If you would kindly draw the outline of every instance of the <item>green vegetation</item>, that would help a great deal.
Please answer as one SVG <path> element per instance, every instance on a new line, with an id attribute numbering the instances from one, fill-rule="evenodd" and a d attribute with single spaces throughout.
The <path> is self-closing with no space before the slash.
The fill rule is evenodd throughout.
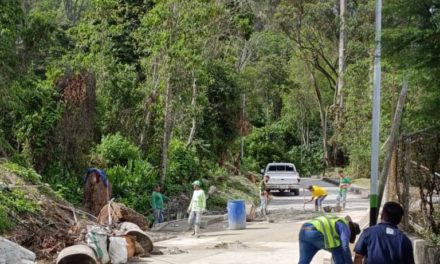
<path id="1" fill-rule="evenodd" d="M 331 167 L 345 167 L 351 177 L 368 178 L 370 158 L 372 71 L 374 40 L 374 0 L 348 2 L 346 17 L 346 46 L 344 75 L 340 76 L 338 70 L 338 51 L 341 20 L 334 0 L 289 1 L 121 0 L 3 0 L 0 9 L 0 157 L 11 161 L 4 166 L 34 183 L 48 183 L 59 195 L 76 204 L 81 202 L 84 171 L 91 166 L 105 169 L 112 183 L 115 198 L 145 214 L 150 214 L 149 201 L 153 185 L 160 182 L 167 196 L 191 193 L 190 181 L 201 179 L 225 191 L 229 189 L 234 174 L 243 175 L 246 170 L 257 172 L 268 162 L 277 161 L 294 162 L 303 176 L 318 174 Z M 403 78 L 408 78 L 410 88 L 400 131 L 407 134 L 428 127 L 440 127 L 440 63 L 438 39 L 440 20 L 440 7 L 436 1 L 417 1 L 391 0 L 384 3 L 383 62 L 381 129 L 381 142 L 386 141 Z M 236 198 L 250 192 L 238 184 Z M 338 78 L 343 78 L 344 86 L 338 87 Z M 1 210 L 0 221 L 7 215 Z M 213 204 L 222 204 L 219 197 Z"/>
<path id="2" fill-rule="evenodd" d="M 28 214 L 33 214 L 38 213 L 39 208 L 38 201 L 33 196 L 32 192 L 28 189 L 23 189 L 22 186 L 25 186 L 25 181 L 33 180 L 28 183 L 42 183 L 38 181 L 40 177 L 34 170 L 11 163 L 0 163 L 0 184 L 1 182 L 0 191 L 0 233 L 10 230 L 18 224 L 20 219 Z M 5 186 L 11 184 L 11 178 L 14 187 L 8 188 Z M 11 173 L 14 176 L 10 176 Z M 14 175 L 20 175 L 18 177 Z"/>
<path id="3" fill-rule="evenodd" d="M 8 171 L 16 174 L 21 176 L 24 179 L 28 181 L 33 184 L 41 184 L 41 177 L 42 176 L 37 173 L 33 169 L 21 166 L 15 163 L 9 162 L 7 162 L 0 165 L 5 169 Z"/>

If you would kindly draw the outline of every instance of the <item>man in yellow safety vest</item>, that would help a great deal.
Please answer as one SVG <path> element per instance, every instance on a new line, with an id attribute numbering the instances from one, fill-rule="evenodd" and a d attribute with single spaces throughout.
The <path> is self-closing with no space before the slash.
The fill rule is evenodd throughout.
<path id="1" fill-rule="evenodd" d="M 299 264 L 309 264 L 317 252 L 322 249 L 329 251 L 332 255 L 333 260 L 335 264 L 353 264 L 349 247 L 349 243 L 354 243 L 356 236 L 361 232 L 358 224 L 353 222 L 349 216 L 342 218 L 335 216 L 325 215 L 313 219 L 304 224 L 301 229 L 299 234 L 300 254 Z"/>

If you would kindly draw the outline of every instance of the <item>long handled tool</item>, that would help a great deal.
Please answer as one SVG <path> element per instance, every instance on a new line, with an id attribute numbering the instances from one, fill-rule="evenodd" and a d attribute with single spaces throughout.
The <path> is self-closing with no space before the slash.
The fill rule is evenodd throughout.
<path id="1" fill-rule="evenodd" d="M 306 200 L 305 199 L 305 192 L 304 187 L 302 191 L 303 193 L 303 210 L 305 211 Z"/>

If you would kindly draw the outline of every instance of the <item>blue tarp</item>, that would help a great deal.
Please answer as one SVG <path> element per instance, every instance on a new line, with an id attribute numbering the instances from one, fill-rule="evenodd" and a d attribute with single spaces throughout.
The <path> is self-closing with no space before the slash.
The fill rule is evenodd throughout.
<path id="1" fill-rule="evenodd" d="M 91 173 L 97 173 L 100 177 L 106 188 L 108 184 L 106 175 L 104 171 L 96 168 L 89 168 L 88 170 L 87 168 L 86 174 L 84 180 L 84 185 L 87 181 L 88 177 Z"/>

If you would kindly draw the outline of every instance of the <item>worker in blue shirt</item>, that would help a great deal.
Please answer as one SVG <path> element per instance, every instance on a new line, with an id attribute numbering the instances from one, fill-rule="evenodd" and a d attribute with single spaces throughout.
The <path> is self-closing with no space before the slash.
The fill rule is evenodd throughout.
<path id="1" fill-rule="evenodd" d="M 335 264 L 353 264 L 349 247 L 349 242 L 354 243 L 356 235 L 360 233 L 360 229 L 358 224 L 353 222 L 349 216 L 342 218 L 328 215 L 324 215 L 311 220 L 304 224 L 301 229 L 299 234 L 300 254 L 299 264 L 309 264 L 317 252 L 322 249 L 329 251 L 332 255 L 333 260 Z"/>
<path id="2" fill-rule="evenodd" d="M 355 247 L 355 258 L 354 263 L 357 264 L 414 264 L 413 248 L 410 240 L 403 232 L 399 230 L 397 226 L 401 221 L 404 212 L 402 206 L 395 202 L 387 202 L 383 207 L 381 218 L 381 222 L 377 225 L 367 228 L 361 235 Z"/>

